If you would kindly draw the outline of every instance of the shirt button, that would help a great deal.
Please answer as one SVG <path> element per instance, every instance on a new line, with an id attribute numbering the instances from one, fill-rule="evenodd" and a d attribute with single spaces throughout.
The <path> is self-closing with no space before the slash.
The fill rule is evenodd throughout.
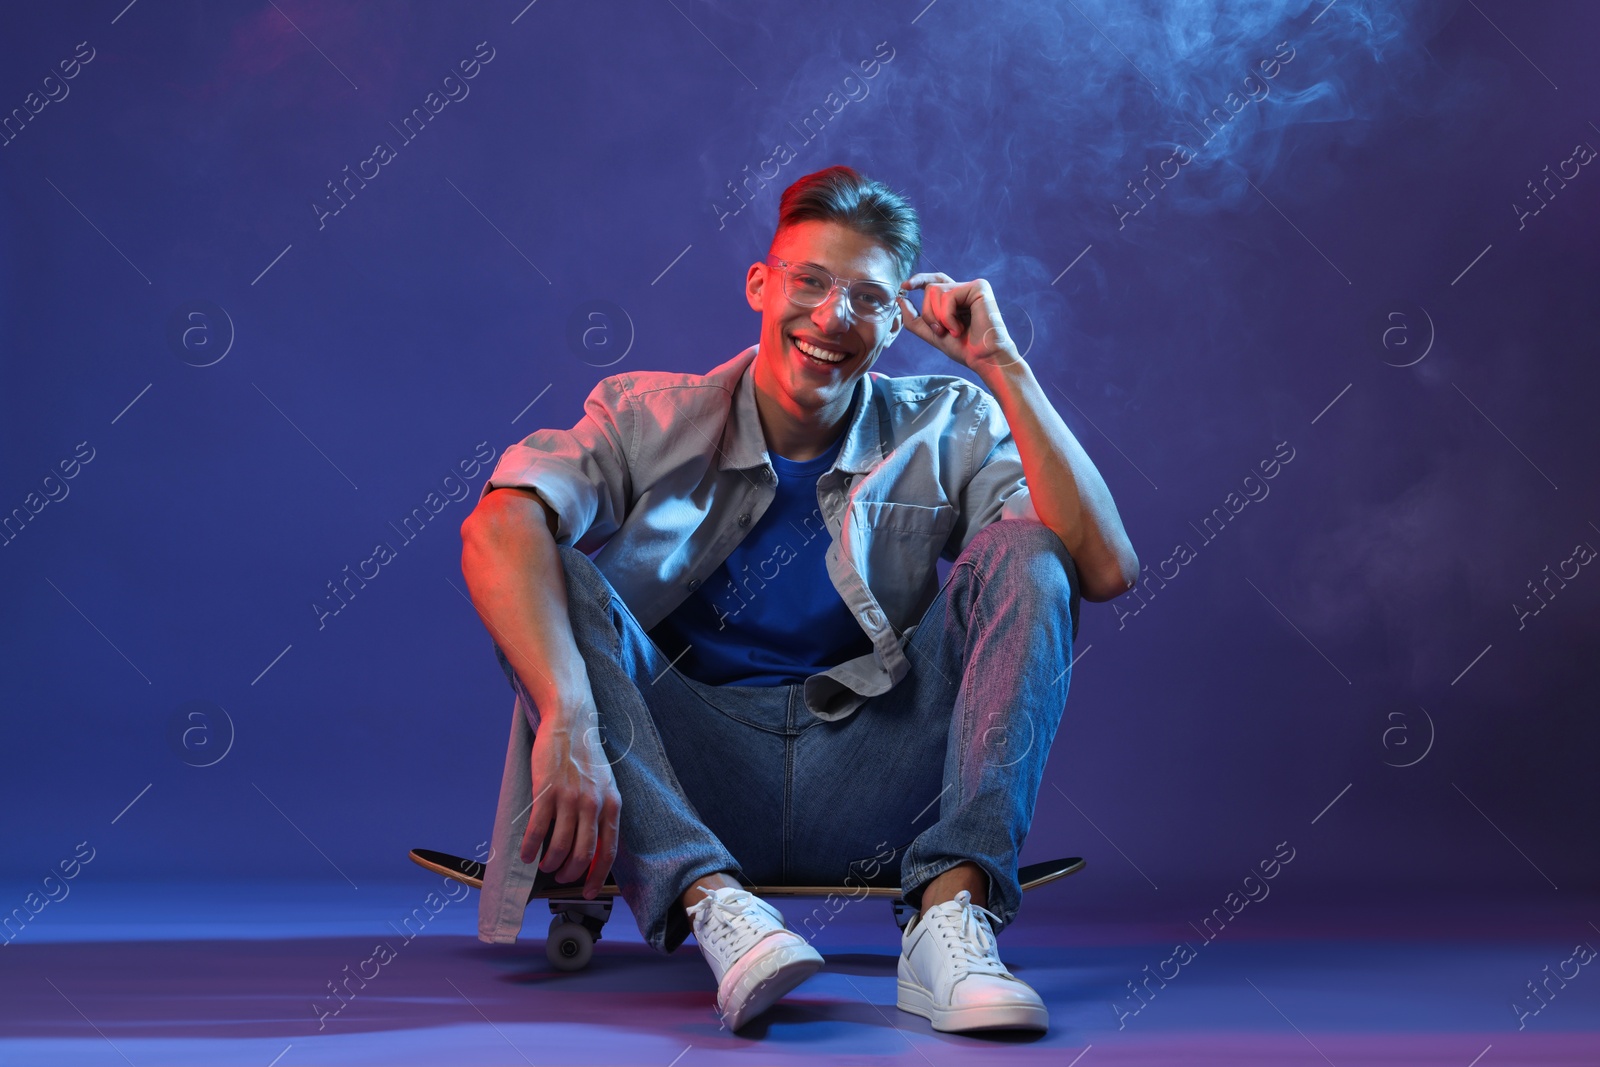
<path id="1" fill-rule="evenodd" d="M 777 479 L 774 471 L 769 467 L 763 468 L 762 475 L 763 481 L 769 484 L 775 483 Z"/>
<path id="2" fill-rule="evenodd" d="M 739 527 L 748 527 L 750 524 L 750 515 L 747 513 L 739 516 L 737 520 Z"/>
<path id="3" fill-rule="evenodd" d="M 882 628 L 885 620 L 881 612 L 874 608 L 868 608 L 861 612 L 860 617 L 862 620 L 871 631 L 876 632 Z"/>
<path id="4" fill-rule="evenodd" d="M 701 585 L 701 581 L 698 579 L 693 579 L 688 582 L 687 588 L 692 592 L 696 590 Z"/>

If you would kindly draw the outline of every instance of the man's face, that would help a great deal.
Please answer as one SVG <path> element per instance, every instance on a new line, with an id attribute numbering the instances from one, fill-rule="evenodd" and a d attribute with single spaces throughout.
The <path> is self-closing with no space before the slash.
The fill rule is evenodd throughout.
<path id="1" fill-rule="evenodd" d="M 747 300 L 763 317 L 755 371 L 757 387 L 797 414 L 847 405 L 856 384 L 902 327 L 898 311 L 887 323 L 852 315 L 843 291 L 832 291 L 820 307 L 802 307 L 786 297 L 781 269 L 764 263 L 752 264 L 747 275 Z M 771 258 L 821 267 L 840 279 L 870 279 L 885 283 L 897 294 L 902 280 L 895 259 L 882 244 L 840 223 L 810 220 L 779 229 L 770 251 Z M 842 358 L 832 362 L 807 354 L 798 344 L 821 349 Z"/>

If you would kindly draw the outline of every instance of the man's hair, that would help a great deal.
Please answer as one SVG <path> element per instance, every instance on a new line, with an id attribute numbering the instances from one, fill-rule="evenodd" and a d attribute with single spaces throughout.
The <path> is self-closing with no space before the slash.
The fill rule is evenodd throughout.
<path id="1" fill-rule="evenodd" d="M 849 166 L 836 165 L 799 178 L 784 191 L 780 201 L 777 231 L 796 223 L 812 220 L 840 223 L 884 245 L 899 266 L 902 281 L 913 273 L 921 248 L 919 219 L 908 200 L 882 183 L 865 177 Z"/>

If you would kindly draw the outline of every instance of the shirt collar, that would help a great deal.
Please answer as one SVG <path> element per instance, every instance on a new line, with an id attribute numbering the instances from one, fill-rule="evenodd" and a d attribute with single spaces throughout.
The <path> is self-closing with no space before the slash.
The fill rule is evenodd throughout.
<path id="1" fill-rule="evenodd" d="M 768 465 L 769 459 L 756 401 L 753 370 L 758 346 L 753 346 L 729 365 L 729 369 L 738 371 L 729 421 L 721 437 L 719 470 L 746 469 Z M 874 392 L 882 392 L 882 386 L 873 384 L 874 375 L 870 372 L 858 379 L 853 396 L 848 428 L 834 469 L 860 474 L 868 473 L 882 458 L 883 438 L 879 408 Z"/>

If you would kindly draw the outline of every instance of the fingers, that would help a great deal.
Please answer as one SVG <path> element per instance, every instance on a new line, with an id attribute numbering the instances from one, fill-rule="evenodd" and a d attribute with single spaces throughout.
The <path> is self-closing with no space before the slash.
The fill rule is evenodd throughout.
<path id="1" fill-rule="evenodd" d="M 535 797 L 523 838 L 520 851 L 520 857 L 523 863 L 533 863 L 549 829 L 554 807 L 553 801 L 547 799 L 549 787 L 545 786 Z"/>
<path id="2" fill-rule="evenodd" d="M 576 814 L 571 803 L 562 803 L 555 814 L 555 825 L 544 856 L 539 864 L 539 869 L 548 873 L 556 870 L 563 864 L 571 852 L 577 823 Z"/>
<path id="3" fill-rule="evenodd" d="M 903 295 L 906 306 L 906 320 L 913 333 L 925 340 L 964 335 L 970 320 L 970 313 L 964 305 L 975 283 L 957 283 L 948 275 L 937 272 L 914 274 L 904 285 L 905 290 L 924 289 L 923 305 L 919 314 Z M 913 327 L 913 321 L 918 317 L 927 329 L 926 333 Z"/>
<path id="4" fill-rule="evenodd" d="M 599 834 L 596 846 L 594 861 L 590 868 L 583 891 L 584 898 L 592 899 L 597 895 L 615 860 L 619 837 L 620 799 L 613 794 L 602 805 L 598 822 Z"/>
<path id="5" fill-rule="evenodd" d="M 572 850 L 565 861 L 556 872 L 556 880 L 561 883 L 575 882 L 583 878 L 586 870 L 590 867 L 595 850 L 598 835 L 597 818 L 598 814 L 596 805 L 586 797 L 579 800 L 574 843 Z"/>
<path id="6" fill-rule="evenodd" d="M 584 895 L 591 899 L 596 896 L 615 859 L 619 838 L 620 798 L 613 785 L 598 801 L 589 795 L 569 796 L 557 801 L 549 801 L 531 817 L 523 838 L 521 855 L 524 863 L 532 863 L 539 852 L 539 841 L 544 843 L 543 855 L 539 859 L 538 870 L 553 874 L 557 883 L 570 884 L 584 880 Z"/>
<path id="7" fill-rule="evenodd" d="M 937 339 L 948 335 L 949 331 L 941 322 L 936 312 L 937 303 L 944 298 L 940 289 L 924 286 L 919 286 L 925 288 L 922 308 L 920 312 L 903 293 L 900 298 L 902 305 L 902 315 L 906 326 L 914 335 L 938 347 Z M 914 277 L 911 281 L 924 277 L 920 275 Z"/>
<path id="8" fill-rule="evenodd" d="M 956 299 L 950 288 L 940 285 L 926 289 L 921 316 L 935 336 L 960 335 L 964 330 L 964 326 L 957 317 Z"/>
<path id="9" fill-rule="evenodd" d="M 903 294 L 900 299 L 902 306 L 902 317 L 904 325 L 914 336 L 937 347 L 937 343 L 934 333 L 918 311 Z"/>

